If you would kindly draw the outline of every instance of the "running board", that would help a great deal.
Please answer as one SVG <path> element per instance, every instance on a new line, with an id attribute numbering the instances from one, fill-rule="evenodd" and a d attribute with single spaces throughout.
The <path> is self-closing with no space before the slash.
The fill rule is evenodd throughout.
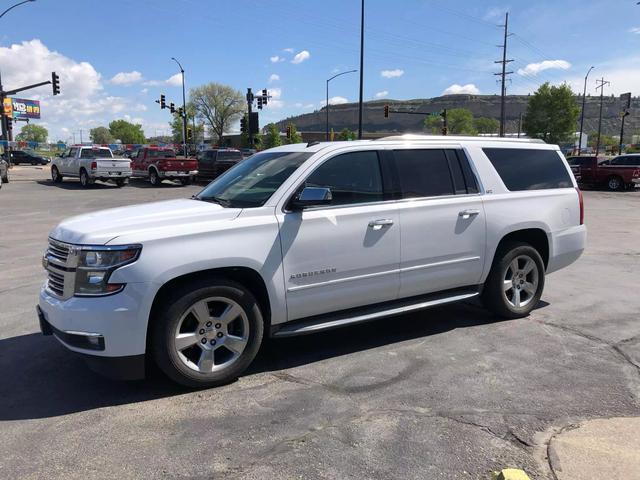
<path id="1" fill-rule="evenodd" d="M 286 337 L 309 334 L 366 322 L 386 317 L 403 314 L 450 303 L 458 302 L 478 296 L 479 292 L 477 288 L 451 290 L 439 293 L 399 300 L 391 302 L 320 315 L 286 323 L 281 326 L 274 326 L 271 333 L 271 337 Z"/>

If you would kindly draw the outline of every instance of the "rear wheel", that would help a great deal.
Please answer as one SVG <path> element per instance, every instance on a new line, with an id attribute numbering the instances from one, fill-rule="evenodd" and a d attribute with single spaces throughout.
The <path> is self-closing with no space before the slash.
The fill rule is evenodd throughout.
<path id="1" fill-rule="evenodd" d="M 612 175 L 614 176 L 609 177 L 607 181 L 607 186 L 610 191 L 617 191 L 622 189 L 624 185 L 622 178 L 616 175 Z"/>
<path id="2" fill-rule="evenodd" d="M 497 315 L 507 318 L 519 318 L 527 316 L 539 302 L 544 286 L 545 277 L 544 264 L 538 251 L 528 244 L 520 242 L 510 242 L 501 247 L 496 254 L 492 268 L 485 283 L 482 295 L 483 302 L 487 308 Z"/>
<path id="3" fill-rule="evenodd" d="M 86 188 L 90 186 L 91 182 L 89 177 L 88 174 L 85 169 L 81 169 L 80 174 L 80 183 L 83 188 Z"/>
<path id="4" fill-rule="evenodd" d="M 187 177 L 185 178 L 181 178 L 180 181 L 183 186 L 191 185 L 192 181 L 191 177 Z"/>
<path id="5" fill-rule="evenodd" d="M 52 180 L 54 183 L 58 183 L 62 182 L 63 178 L 61 174 L 59 173 L 58 169 L 55 165 L 51 167 L 51 176 Z"/>
<path id="6" fill-rule="evenodd" d="M 149 172 L 149 180 L 152 186 L 159 186 L 161 182 L 160 178 L 156 170 L 152 168 Z"/>
<path id="7" fill-rule="evenodd" d="M 118 187 L 120 188 L 124 186 L 126 182 L 125 181 L 124 179 L 116 179 L 115 182 L 117 186 Z"/>
<path id="8" fill-rule="evenodd" d="M 209 387 L 224 384 L 234 380 L 248 367 L 257 353 L 262 341 L 264 325 L 259 306 L 254 296 L 240 284 L 218 277 L 207 282 L 194 282 L 174 291 L 158 310 L 158 315 L 151 327 L 151 352 L 160 369 L 169 377 L 176 382 L 189 387 Z"/>

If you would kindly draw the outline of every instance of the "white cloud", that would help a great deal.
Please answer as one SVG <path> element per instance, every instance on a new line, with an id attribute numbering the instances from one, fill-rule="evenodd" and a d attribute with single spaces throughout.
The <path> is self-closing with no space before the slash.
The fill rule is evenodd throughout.
<path id="1" fill-rule="evenodd" d="M 148 88 L 144 88 L 142 89 L 141 89 L 140 93 L 146 95 L 148 92 L 149 91 Z"/>
<path id="2" fill-rule="evenodd" d="M 284 48 L 283 51 L 289 53 L 293 53 L 294 51 L 294 49 L 292 48 Z"/>
<path id="3" fill-rule="evenodd" d="M 276 63 L 285 61 L 285 59 L 284 58 L 277 55 L 270 57 L 270 61 L 273 63 Z"/>
<path id="4" fill-rule="evenodd" d="M 140 72 L 135 70 L 130 72 L 120 72 L 115 75 L 111 78 L 110 83 L 117 85 L 130 85 L 136 83 L 141 82 L 143 78 Z"/>
<path id="5" fill-rule="evenodd" d="M 295 108 L 308 109 L 306 110 L 314 108 L 314 103 L 304 104 L 300 102 L 298 102 L 294 104 L 294 106 Z"/>
<path id="6" fill-rule="evenodd" d="M 396 78 L 401 76 L 404 74 L 404 70 L 400 69 L 396 69 L 392 70 L 382 70 L 380 73 L 382 77 L 387 78 Z"/>
<path id="7" fill-rule="evenodd" d="M 272 88 L 268 90 L 269 99 L 266 108 L 277 109 L 284 107 L 284 103 L 281 99 L 282 93 L 282 88 Z"/>
<path id="8" fill-rule="evenodd" d="M 277 74 L 271 74 L 268 81 L 270 83 L 281 80 L 280 79 L 280 76 Z"/>
<path id="9" fill-rule="evenodd" d="M 634 27 L 629 30 L 629 33 L 636 34 L 640 35 L 640 27 Z"/>
<path id="10" fill-rule="evenodd" d="M 491 21 L 497 19 L 504 19 L 506 13 L 509 9 L 509 7 L 490 7 L 486 13 L 483 17 L 484 21 Z"/>
<path id="11" fill-rule="evenodd" d="M 462 85 L 456 84 L 452 84 L 442 92 L 442 95 L 463 94 L 467 94 L 476 95 L 480 93 L 479 89 L 473 84 L 468 84 Z"/>
<path id="12" fill-rule="evenodd" d="M 165 83 L 169 86 L 181 86 L 182 84 L 182 77 L 181 73 L 176 73 L 166 80 Z"/>
<path id="13" fill-rule="evenodd" d="M 329 105 L 336 105 L 348 103 L 349 101 L 347 98 L 339 96 L 336 96 L 329 98 Z M 326 105 L 326 101 L 324 100 L 320 102 L 321 107 Z"/>
<path id="14" fill-rule="evenodd" d="M 386 90 L 385 90 L 375 93 L 375 98 L 383 98 L 387 96 L 389 92 Z"/>
<path id="15" fill-rule="evenodd" d="M 524 69 L 519 69 L 517 73 L 523 76 L 534 76 L 541 72 L 545 70 L 552 69 L 568 70 L 571 66 L 571 64 L 564 60 L 545 60 L 538 63 L 531 63 L 527 65 Z"/>
<path id="16" fill-rule="evenodd" d="M 291 63 L 295 64 L 299 64 L 310 58 L 310 54 L 307 50 L 303 50 L 294 56 L 294 57 L 291 61 Z"/>

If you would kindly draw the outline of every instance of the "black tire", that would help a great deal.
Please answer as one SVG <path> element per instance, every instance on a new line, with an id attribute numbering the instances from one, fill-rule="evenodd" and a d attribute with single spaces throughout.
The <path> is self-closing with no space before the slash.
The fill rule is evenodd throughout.
<path id="1" fill-rule="evenodd" d="M 205 281 L 194 281 L 174 290 L 156 311 L 157 315 L 151 322 L 149 329 L 150 335 L 150 352 L 157 365 L 172 380 L 182 385 L 192 388 L 204 388 L 226 384 L 234 380 L 245 371 L 255 357 L 261 345 L 264 329 L 264 321 L 257 301 L 251 292 L 238 283 L 222 278 L 212 278 Z M 212 297 L 227 298 L 239 305 L 246 316 L 248 327 L 246 346 L 234 362 L 218 371 L 204 373 L 188 366 L 174 344 L 176 331 L 183 317 L 193 304 Z M 198 349 L 201 345 L 197 346 L 189 347 Z"/>
<path id="2" fill-rule="evenodd" d="M 125 179 L 116 179 L 115 182 L 116 186 L 120 188 L 122 188 L 125 184 L 126 183 Z"/>
<path id="3" fill-rule="evenodd" d="M 3 177 L 2 176 L 1 183 L 9 183 L 9 180 L 8 175 Z"/>
<path id="4" fill-rule="evenodd" d="M 55 183 L 61 183 L 63 179 L 63 177 L 59 172 L 56 166 L 55 165 L 51 167 L 51 173 L 52 181 Z"/>
<path id="5" fill-rule="evenodd" d="M 185 178 L 181 178 L 180 181 L 183 186 L 186 186 L 191 185 L 192 181 L 191 177 L 187 177 Z"/>
<path id="6" fill-rule="evenodd" d="M 151 185 L 155 187 L 160 186 L 161 182 L 161 180 L 156 170 L 152 168 L 149 172 L 149 180 Z"/>
<path id="7" fill-rule="evenodd" d="M 613 191 L 618 191 L 622 189 L 623 189 L 624 185 L 623 179 L 616 175 L 611 175 L 607 180 L 607 186 L 608 190 Z"/>
<path id="8" fill-rule="evenodd" d="M 538 251 L 529 244 L 522 242 L 509 242 L 500 247 L 495 256 L 491 270 L 485 282 L 481 298 L 485 307 L 500 317 L 511 319 L 526 317 L 537 305 L 543 292 L 545 277 L 544 263 Z M 537 280 L 533 295 L 524 291 L 525 285 L 531 286 L 533 277 L 528 274 L 522 278 L 508 278 L 512 263 L 517 259 L 522 264 L 524 258 L 529 258 L 535 265 Z M 523 305 L 518 307 L 513 304 L 518 303 L 524 294 L 526 299 L 522 301 Z M 505 291 L 509 279 L 512 287 Z M 517 294 L 518 302 L 514 300 Z"/>
<path id="9" fill-rule="evenodd" d="M 80 170 L 80 174 L 79 179 L 80 177 L 80 183 L 83 188 L 88 188 L 91 184 L 88 174 L 84 168 Z"/>

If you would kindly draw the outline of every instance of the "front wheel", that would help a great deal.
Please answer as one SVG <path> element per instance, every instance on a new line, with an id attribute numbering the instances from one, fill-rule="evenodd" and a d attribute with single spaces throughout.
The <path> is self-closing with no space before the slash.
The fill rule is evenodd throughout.
<path id="1" fill-rule="evenodd" d="M 160 369 L 174 381 L 188 387 L 212 387 L 233 381 L 248 367 L 256 355 L 262 341 L 264 327 L 263 318 L 258 304 L 251 292 L 239 284 L 219 277 L 206 282 L 194 282 L 174 291 L 158 310 L 158 314 L 151 327 L 151 352 Z"/>
<path id="2" fill-rule="evenodd" d="M 513 319 L 527 316 L 539 302 L 544 287 L 545 277 L 544 263 L 538 251 L 530 245 L 522 242 L 511 242 L 500 248 L 496 255 L 492 268 L 485 283 L 482 295 L 483 302 L 488 309 L 501 317 Z"/>
<path id="3" fill-rule="evenodd" d="M 91 183 L 90 179 L 86 170 L 82 169 L 80 172 L 80 183 L 83 188 L 85 188 L 89 187 Z"/>
<path id="4" fill-rule="evenodd" d="M 63 178 L 61 174 L 59 172 L 57 167 L 52 165 L 51 170 L 51 176 L 52 180 L 54 183 L 58 183 L 62 182 Z"/>

